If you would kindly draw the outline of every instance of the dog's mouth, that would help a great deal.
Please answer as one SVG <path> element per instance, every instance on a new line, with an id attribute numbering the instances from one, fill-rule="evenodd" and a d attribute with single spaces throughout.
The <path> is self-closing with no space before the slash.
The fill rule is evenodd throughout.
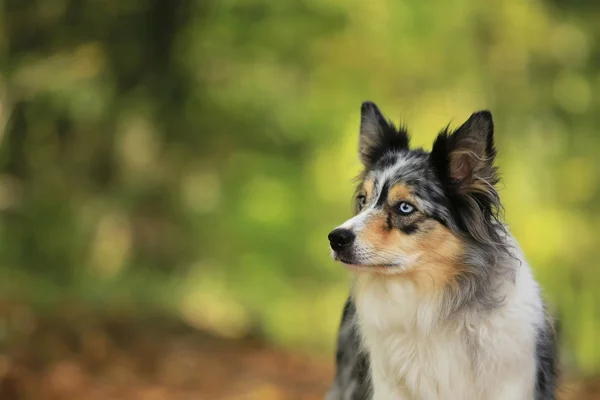
<path id="1" fill-rule="evenodd" d="M 344 264 L 345 267 L 351 270 L 355 270 L 359 271 L 379 269 L 396 269 L 403 267 L 399 264 L 391 263 L 380 263 L 376 264 L 365 262 L 361 260 L 341 254 L 340 255 L 338 252 L 332 251 L 334 260 Z"/>
<path id="2" fill-rule="evenodd" d="M 365 265 L 361 261 L 356 258 L 352 253 L 348 254 L 345 252 L 336 251 L 332 249 L 331 252 L 332 257 L 334 260 L 339 262 L 347 266 L 361 265 Z"/>
<path id="3" fill-rule="evenodd" d="M 342 263 L 347 265 L 351 265 L 360 264 L 355 260 L 350 259 L 340 255 L 334 252 L 333 256 L 334 260 L 335 260 Z"/>

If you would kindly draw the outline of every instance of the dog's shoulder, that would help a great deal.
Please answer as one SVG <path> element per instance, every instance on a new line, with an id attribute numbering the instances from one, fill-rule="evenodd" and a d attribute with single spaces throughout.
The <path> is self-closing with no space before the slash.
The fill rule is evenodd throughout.
<path id="1" fill-rule="evenodd" d="M 369 377 L 369 363 L 366 352 L 361 351 L 360 339 L 355 320 L 356 318 L 356 308 L 353 300 L 350 296 L 345 304 L 338 336 L 336 359 L 336 376 L 334 382 L 327 395 L 326 400 L 366 400 L 371 392 Z"/>
<path id="2" fill-rule="evenodd" d="M 556 398 L 556 391 L 558 383 L 558 343 L 560 332 L 559 320 L 553 320 L 548 316 L 543 327 L 538 333 L 536 352 L 537 369 L 536 386 L 536 400 L 552 400 Z"/>

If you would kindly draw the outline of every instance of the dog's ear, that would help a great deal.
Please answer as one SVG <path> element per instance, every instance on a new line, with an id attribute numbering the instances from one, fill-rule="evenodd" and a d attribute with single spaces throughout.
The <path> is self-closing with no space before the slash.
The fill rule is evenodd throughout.
<path id="1" fill-rule="evenodd" d="M 409 140 L 408 133 L 403 129 L 398 130 L 390 121 L 386 119 L 377 106 L 373 102 L 367 101 L 362 103 L 361 108 L 360 134 L 359 145 L 359 155 L 361 160 L 365 167 L 369 167 L 377 161 L 386 153 L 390 151 L 397 151 L 407 149 L 409 144 Z"/>
<path id="2" fill-rule="evenodd" d="M 445 131 L 439 134 L 434 143 L 431 155 L 432 162 L 443 179 L 450 183 L 460 194 L 478 193 L 485 194 L 495 193 L 494 186 L 498 181 L 497 171 L 494 162 L 496 153 L 494 145 L 494 129 L 492 116 L 489 111 L 480 111 L 471 115 L 466 122 L 452 133 Z"/>
<path id="3" fill-rule="evenodd" d="M 494 130 L 492 117 L 490 111 L 481 111 L 473 114 L 465 123 L 452 133 L 445 131 L 439 134 L 434 143 L 430 157 L 438 176 L 446 188 L 449 197 L 455 208 L 460 210 L 457 216 L 458 225 L 474 239 L 480 243 L 493 246 L 500 242 L 499 234 L 491 220 L 498 220 L 501 207 L 498 193 L 495 187 L 499 180 L 494 160 L 496 154 L 493 137 Z"/>

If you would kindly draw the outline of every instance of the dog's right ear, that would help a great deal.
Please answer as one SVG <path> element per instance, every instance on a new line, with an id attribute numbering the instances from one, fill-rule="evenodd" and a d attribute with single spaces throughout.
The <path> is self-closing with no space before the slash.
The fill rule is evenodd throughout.
<path id="1" fill-rule="evenodd" d="M 365 167 L 370 167 L 382 157 L 385 153 L 408 149 L 409 143 L 409 137 L 407 131 L 403 129 L 397 129 L 394 124 L 385 118 L 379 109 L 373 102 L 366 101 L 361 104 L 360 136 L 359 145 L 359 155 L 361 160 Z"/>

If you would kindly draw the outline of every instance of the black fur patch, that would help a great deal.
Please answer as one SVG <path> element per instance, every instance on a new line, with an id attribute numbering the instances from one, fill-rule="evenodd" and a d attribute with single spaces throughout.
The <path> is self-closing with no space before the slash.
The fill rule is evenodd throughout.
<path id="1" fill-rule="evenodd" d="M 549 321 L 538 334 L 536 349 L 537 374 L 536 379 L 536 393 L 535 400 L 556 400 L 556 392 L 558 371 L 557 364 L 557 339 L 554 328 Z"/>
<path id="2" fill-rule="evenodd" d="M 355 321 L 356 315 L 356 311 L 354 303 L 350 296 L 345 305 L 339 332 L 336 356 L 336 374 L 334 382 L 327 395 L 325 400 L 368 400 L 371 392 L 371 387 L 369 377 L 369 362 L 365 353 L 360 350 L 360 340 Z"/>
<path id="3" fill-rule="evenodd" d="M 374 103 L 366 100 L 361 106 L 360 139 L 360 156 L 365 166 L 371 166 L 384 157 L 388 153 L 397 152 L 408 148 L 409 142 L 409 135 L 406 129 L 403 127 L 396 128 L 394 124 L 385 117 Z M 396 161 L 391 157 L 387 157 L 385 163 L 392 164 Z"/>
<path id="4" fill-rule="evenodd" d="M 384 154 L 374 163 L 375 168 L 380 169 L 385 169 L 393 166 L 398 160 L 397 155 L 401 150 L 402 149 L 396 149 L 396 152 L 385 152 L 387 151 L 383 149 L 380 151 Z M 386 150 L 389 151 L 390 149 Z"/>
<path id="5" fill-rule="evenodd" d="M 388 197 L 390 183 L 386 181 L 383 185 L 382 190 L 381 188 L 380 196 L 377 201 L 376 206 L 379 207 L 383 206 L 387 201 L 387 197 Z"/>
<path id="6" fill-rule="evenodd" d="M 418 231 L 418 225 L 416 224 L 409 224 L 411 225 L 401 226 L 400 228 L 402 232 L 408 235 L 412 234 Z"/>

